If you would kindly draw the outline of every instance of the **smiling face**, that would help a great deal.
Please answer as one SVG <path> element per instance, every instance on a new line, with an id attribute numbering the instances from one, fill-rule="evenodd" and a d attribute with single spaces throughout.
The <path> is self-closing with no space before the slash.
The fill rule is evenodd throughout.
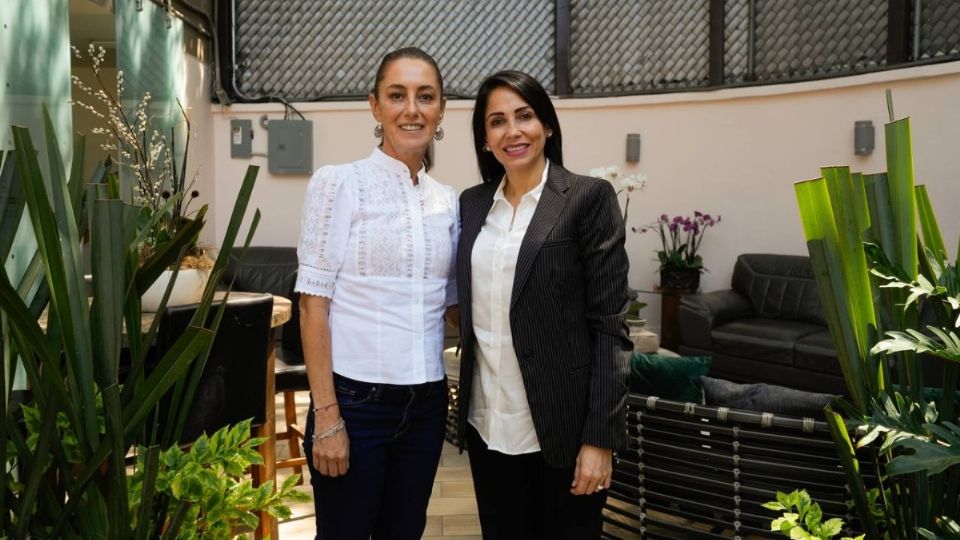
<path id="1" fill-rule="evenodd" d="M 543 164 L 545 142 L 551 132 L 539 119 L 533 109 L 518 93 L 507 87 L 498 87 L 490 92 L 487 102 L 484 124 L 485 128 L 486 144 L 495 157 L 503 166 L 508 176 L 515 172 L 526 171 Z"/>
<path id="2" fill-rule="evenodd" d="M 427 61 L 409 58 L 399 58 L 390 63 L 386 68 L 374 94 L 368 97 L 374 117 L 383 127 L 383 144 L 381 149 L 388 155 L 405 163 L 414 171 L 419 169 L 425 153 L 442 119 L 445 101 L 442 96 L 437 73 Z"/>

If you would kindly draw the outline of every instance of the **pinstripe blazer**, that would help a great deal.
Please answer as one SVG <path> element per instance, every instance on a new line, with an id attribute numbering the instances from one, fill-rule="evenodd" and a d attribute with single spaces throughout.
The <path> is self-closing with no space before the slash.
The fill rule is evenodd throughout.
<path id="1" fill-rule="evenodd" d="M 624 318 L 628 302 L 627 274 L 628 261 L 624 247 L 625 233 L 614 189 L 608 181 L 573 174 L 551 162 L 546 184 L 520 247 L 509 313 L 513 342 L 543 457 L 549 465 L 560 468 L 573 467 L 582 443 L 615 450 L 627 446 L 625 421 L 629 371 L 629 353 L 632 348 Z M 473 332 L 471 293 L 471 254 L 476 239 L 492 205 L 498 182 L 488 182 L 465 190 L 460 197 L 461 234 L 457 254 L 457 278 L 462 342 L 459 405 L 460 442 L 465 439 L 474 370 L 476 339 Z"/>

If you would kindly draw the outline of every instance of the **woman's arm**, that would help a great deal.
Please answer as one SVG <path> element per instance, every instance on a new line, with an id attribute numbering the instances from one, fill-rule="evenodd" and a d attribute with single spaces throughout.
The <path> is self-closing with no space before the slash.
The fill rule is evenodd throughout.
<path id="1" fill-rule="evenodd" d="M 314 404 L 314 434 L 321 434 L 335 425 L 341 419 L 333 382 L 331 345 L 331 335 L 328 316 L 331 299 L 302 293 L 299 301 L 302 346 L 312 399 Z M 334 477 L 345 474 L 349 466 L 349 440 L 346 429 L 341 429 L 332 435 L 313 441 L 313 465 L 322 475 Z"/>
<path id="2" fill-rule="evenodd" d="M 626 399 L 628 388 L 629 365 L 628 354 L 631 344 L 625 333 L 624 317 L 628 301 L 627 273 L 629 264 L 624 246 L 625 232 L 614 189 L 608 182 L 595 180 L 580 219 L 580 244 L 583 260 L 586 307 L 586 317 L 594 346 L 589 391 L 589 410 L 581 437 L 582 446 L 578 458 L 571 492 L 575 494 L 589 494 L 609 486 L 612 472 L 612 452 L 625 444 Z"/>

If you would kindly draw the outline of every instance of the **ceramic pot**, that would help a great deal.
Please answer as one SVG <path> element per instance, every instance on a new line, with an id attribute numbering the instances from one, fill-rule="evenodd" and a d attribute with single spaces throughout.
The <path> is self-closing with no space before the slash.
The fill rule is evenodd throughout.
<path id="1" fill-rule="evenodd" d="M 178 274 L 166 306 L 175 306 L 199 303 L 209 278 L 209 270 L 187 269 L 181 269 Z M 145 312 L 154 312 L 158 309 L 167 286 L 173 275 L 173 271 L 165 270 L 144 294 L 141 299 L 141 310 Z"/>
<path id="2" fill-rule="evenodd" d="M 673 269 L 660 269 L 660 287 L 663 289 L 682 289 L 695 290 L 699 289 L 700 281 L 700 269 L 681 268 Z"/>

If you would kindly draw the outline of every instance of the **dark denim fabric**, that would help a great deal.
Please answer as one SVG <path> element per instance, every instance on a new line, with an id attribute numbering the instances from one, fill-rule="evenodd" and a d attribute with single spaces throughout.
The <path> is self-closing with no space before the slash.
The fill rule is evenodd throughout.
<path id="1" fill-rule="evenodd" d="M 361 382 L 334 374 L 334 382 L 341 415 L 345 422 L 350 442 L 349 469 L 346 475 L 334 478 L 323 476 L 313 467 L 312 454 L 314 423 L 311 403 L 303 446 L 310 470 L 315 502 L 318 540 L 420 539 L 425 526 L 427 507 L 443 444 L 448 403 L 447 380 L 415 385 L 392 385 Z"/>

